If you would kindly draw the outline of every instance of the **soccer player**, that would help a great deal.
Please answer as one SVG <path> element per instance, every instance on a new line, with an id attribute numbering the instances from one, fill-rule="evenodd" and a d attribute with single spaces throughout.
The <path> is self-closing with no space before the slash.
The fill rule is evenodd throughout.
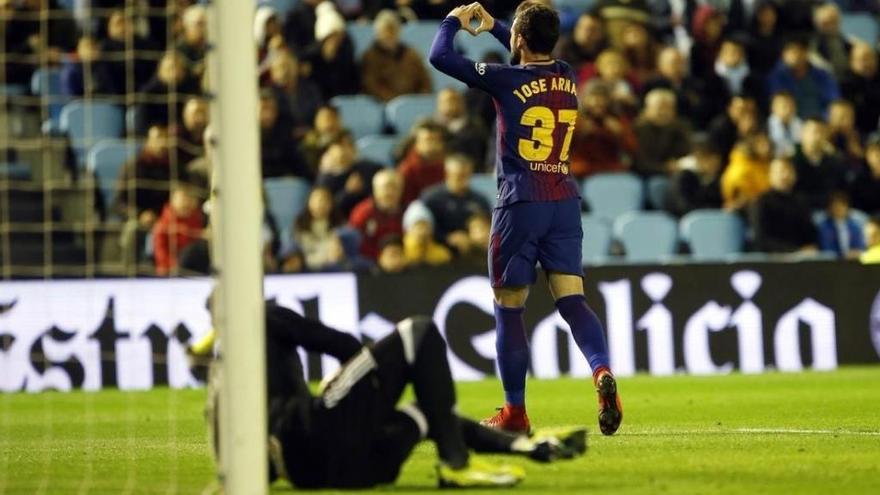
<path id="1" fill-rule="evenodd" d="M 536 280 L 536 262 L 540 263 L 546 273 L 557 308 L 571 328 L 574 339 L 591 366 L 599 403 L 599 425 L 603 434 L 610 435 L 617 431 L 622 419 L 622 409 L 615 380 L 610 369 L 607 349 L 601 323 L 584 298 L 581 250 L 582 236 L 579 189 L 569 171 L 570 147 L 578 112 L 578 102 L 575 74 L 569 65 L 551 57 L 559 32 L 559 17 L 553 9 L 537 3 L 524 2 L 518 6 L 511 28 L 496 20 L 478 3 L 454 8 L 442 23 L 431 47 L 430 61 L 438 70 L 492 95 L 497 111 L 497 204 L 493 215 L 489 256 L 489 274 L 495 295 L 496 345 L 506 404 L 484 424 L 517 433 L 529 431 L 530 425 L 525 406 L 525 379 L 531 357 L 522 314 L 530 287 Z M 475 35 L 486 30 L 511 51 L 511 65 L 476 63 L 458 54 L 453 47 L 454 36 L 462 28 Z M 475 29 L 470 26 L 474 18 L 481 24 Z"/>
<path id="2" fill-rule="evenodd" d="M 542 462 L 579 455 L 586 450 L 586 430 L 582 428 L 564 428 L 538 433 L 532 438 L 498 431 L 454 414 L 455 393 L 446 355 L 445 343 L 436 327 L 428 318 L 414 317 L 400 322 L 393 333 L 372 345 L 364 346 L 352 335 L 334 330 L 271 302 L 266 304 L 266 339 L 270 442 L 270 478 L 283 477 L 300 488 L 365 488 L 393 482 L 417 443 L 427 436 L 436 444 L 440 460 L 437 471 L 440 487 L 498 487 L 514 485 L 523 479 L 524 473 L 518 466 L 489 464 L 469 454 L 468 450 L 521 455 Z M 304 379 L 299 350 L 334 356 L 345 364 L 322 384 L 320 395 L 314 397 Z M 417 402 L 399 408 L 397 404 L 407 383 L 413 384 Z M 210 343 L 201 342 L 192 348 L 194 353 L 203 354 L 211 348 Z"/>

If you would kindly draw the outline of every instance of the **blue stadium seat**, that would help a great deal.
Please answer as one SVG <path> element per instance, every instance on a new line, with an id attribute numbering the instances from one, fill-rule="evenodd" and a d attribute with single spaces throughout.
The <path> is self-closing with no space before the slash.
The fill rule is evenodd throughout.
<path id="1" fill-rule="evenodd" d="M 357 138 L 374 134 L 380 134 L 383 129 L 383 106 L 370 96 L 364 95 L 345 95 L 332 98 L 331 103 L 339 109 L 344 124 L 353 134 Z"/>
<path id="2" fill-rule="evenodd" d="M 870 215 L 861 210 L 850 208 L 850 218 L 856 222 L 860 226 L 864 226 L 870 218 Z M 824 210 L 815 210 L 812 215 L 812 219 L 815 225 L 817 226 L 824 222 L 827 217 L 827 212 Z"/>
<path id="3" fill-rule="evenodd" d="M 676 251 L 678 238 L 677 233 L 677 223 L 670 215 L 662 212 L 628 212 L 620 215 L 614 222 L 613 227 L 615 238 L 622 243 L 625 253 L 625 257 L 628 261 L 643 262 L 658 262 L 672 256 Z"/>
<path id="4" fill-rule="evenodd" d="M 646 179 L 646 193 L 648 205 L 655 210 L 666 210 L 668 197 L 670 186 L 670 179 L 665 176 L 654 176 Z"/>
<path id="5" fill-rule="evenodd" d="M 9 84 L 0 84 L 0 96 L 20 96 L 25 94 L 26 90 L 25 86 L 21 85 Z"/>
<path id="6" fill-rule="evenodd" d="M 360 158 L 372 161 L 386 166 L 393 167 L 395 163 L 392 155 L 398 141 L 398 136 L 373 135 L 363 137 L 357 140 L 357 147 Z"/>
<path id="7" fill-rule="evenodd" d="M 412 128 L 417 121 L 423 118 L 429 118 L 434 114 L 436 107 L 436 96 L 432 94 L 430 95 L 403 95 L 395 98 L 387 103 L 386 108 L 386 122 L 392 126 L 400 134 L 407 134 Z"/>
<path id="8" fill-rule="evenodd" d="M 742 220 L 737 215 L 721 210 L 705 209 L 693 211 L 683 216 L 680 222 L 680 234 L 683 240 L 688 243 L 693 257 L 702 260 L 718 260 L 727 259 L 742 252 L 745 236 Z"/>
<path id="9" fill-rule="evenodd" d="M 375 35 L 374 27 L 370 24 L 355 24 L 349 23 L 346 28 L 348 34 L 351 39 L 354 47 L 356 61 L 360 61 L 364 54 L 373 42 Z"/>
<path id="10" fill-rule="evenodd" d="M 263 184 L 266 196 L 267 207 L 273 216 L 280 231 L 282 239 L 291 239 L 291 228 L 294 220 L 305 208 L 310 190 L 310 186 L 308 182 L 302 179 L 293 177 L 276 178 L 264 179 Z"/>
<path id="11" fill-rule="evenodd" d="M 608 257 L 612 241 L 612 234 L 611 229 L 607 223 L 596 217 L 584 213 L 581 220 L 583 232 L 582 251 L 583 263 L 600 263 L 605 261 Z"/>
<path id="12" fill-rule="evenodd" d="M 497 177 L 493 174 L 475 174 L 471 176 L 470 184 L 470 188 L 475 192 L 483 196 L 488 201 L 491 206 L 495 206 L 497 199 Z"/>
<path id="13" fill-rule="evenodd" d="M 81 168 L 85 166 L 86 154 L 91 147 L 103 139 L 118 138 L 123 134 L 124 126 L 124 116 L 121 108 L 113 104 L 95 101 L 91 102 L 86 102 L 82 100 L 75 100 L 64 106 L 59 119 L 60 131 L 67 134 L 78 159 Z"/>
<path id="14" fill-rule="evenodd" d="M 643 181 L 634 174 L 626 173 L 615 173 L 611 174 L 601 174 L 590 177 L 583 183 L 583 196 L 590 208 L 591 214 L 612 221 L 620 214 L 641 209 L 643 202 Z"/>
<path id="15" fill-rule="evenodd" d="M 260 6 L 266 5 L 271 7 L 279 14 L 281 22 L 284 23 L 284 18 L 287 14 L 298 2 L 298 0 L 258 0 L 257 5 Z"/>
<path id="16" fill-rule="evenodd" d="M 61 73 L 60 69 L 54 68 L 39 68 L 32 74 L 30 86 L 32 95 L 43 97 L 43 101 L 47 104 L 46 109 L 48 116 L 48 120 L 51 121 L 53 126 L 57 125 L 64 105 L 70 101 L 70 97 L 63 95 L 61 87 Z"/>
<path id="17" fill-rule="evenodd" d="M 30 180 L 32 177 L 32 170 L 29 165 L 21 162 L 0 162 L 0 178 L 7 180 Z"/>
<path id="18" fill-rule="evenodd" d="M 466 85 L 463 83 L 449 76 L 430 66 L 428 68 L 432 81 L 433 89 L 435 93 L 443 89 L 451 88 L 456 89 L 461 91 L 466 89 Z"/>
<path id="19" fill-rule="evenodd" d="M 578 12 L 583 12 L 591 9 L 594 5 L 596 0 L 557 0 L 553 3 L 557 10 L 561 11 L 566 10 Z"/>
<path id="20" fill-rule="evenodd" d="M 505 47 L 493 36 L 489 33 L 482 33 L 476 37 L 463 33 L 457 37 L 456 42 L 459 49 L 469 58 L 477 62 L 482 62 L 488 53 L 493 52 L 498 52 L 505 56 L 509 51 L 509 47 Z"/>
<path id="21" fill-rule="evenodd" d="M 111 139 L 106 139 L 95 144 L 89 151 L 87 157 L 87 170 L 95 175 L 98 188 L 104 200 L 104 205 L 108 208 L 112 205 L 119 175 L 125 163 L 135 156 L 140 151 L 140 144 L 130 141 Z"/>
<path id="22" fill-rule="evenodd" d="M 412 21 L 405 24 L 401 32 L 401 41 L 405 44 L 411 47 L 421 54 L 427 63 L 427 59 L 430 48 L 434 38 L 439 29 L 440 21 L 426 21 Z"/>
<path id="23" fill-rule="evenodd" d="M 878 37 L 878 23 L 871 15 L 863 13 L 843 13 L 841 20 L 841 29 L 844 35 L 848 37 L 857 38 L 873 46 L 877 43 Z"/>

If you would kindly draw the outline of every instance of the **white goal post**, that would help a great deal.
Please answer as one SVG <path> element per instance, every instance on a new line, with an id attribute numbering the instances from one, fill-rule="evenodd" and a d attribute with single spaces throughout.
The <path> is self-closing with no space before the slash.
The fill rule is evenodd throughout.
<path id="1" fill-rule="evenodd" d="M 214 166 L 212 217 L 212 261 L 217 282 L 212 307 L 215 326 L 219 337 L 220 380 L 219 423 L 220 456 L 219 475 L 224 493 L 232 495 L 254 494 L 264 495 L 268 490 L 263 281 L 261 250 L 261 231 L 263 208 L 259 152 L 256 56 L 252 32 L 254 2 L 241 0 L 214 0 L 209 19 L 209 38 L 214 46 L 209 52 L 209 84 L 212 89 L 211 117 L 212 137 L 210 158 Z"/>

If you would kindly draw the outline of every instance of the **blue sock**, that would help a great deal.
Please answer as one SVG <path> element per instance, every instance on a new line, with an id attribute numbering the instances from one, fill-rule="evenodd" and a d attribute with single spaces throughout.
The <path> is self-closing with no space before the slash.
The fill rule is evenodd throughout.
<path id="1" fill-rule="evenodd" d="M 560 314 L 569 325 L 575 341 L 588 362 L 594 374 L 599 368 L 606 368 L 610 369 L 608 352 L 602 325 L 595 313 L 589 307 L 583 295 L 573 295 L 560 298 L 556 302 L 556 306 Z"/>
<path id="2" fill-rule="evenodd" d="M 502 307 L 495 304 L 497 358 L 507 404 L 523 406 L 525 402 L 525 382 L 530 359 L 530 352 L 523 319 L 524 308 L 510 308 Z"/>

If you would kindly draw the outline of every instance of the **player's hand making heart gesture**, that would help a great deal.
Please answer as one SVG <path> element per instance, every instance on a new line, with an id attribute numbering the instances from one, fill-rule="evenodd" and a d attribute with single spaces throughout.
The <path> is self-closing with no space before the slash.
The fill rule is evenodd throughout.
<path id="1" fill-rule="evenodd" d="M 469 5 L 460 6 L 453 9 L 448 15 L 459 19 L 461 23 L 462 29 L 468 31 L 471 35 L 476 36 L 483 32 L 490 31 L 494 26 L 495 20 L 480 3 L 475 2 Z M 472 19 L 478 19 L 480 24 L 474 28 L 471 24 Z"/>

